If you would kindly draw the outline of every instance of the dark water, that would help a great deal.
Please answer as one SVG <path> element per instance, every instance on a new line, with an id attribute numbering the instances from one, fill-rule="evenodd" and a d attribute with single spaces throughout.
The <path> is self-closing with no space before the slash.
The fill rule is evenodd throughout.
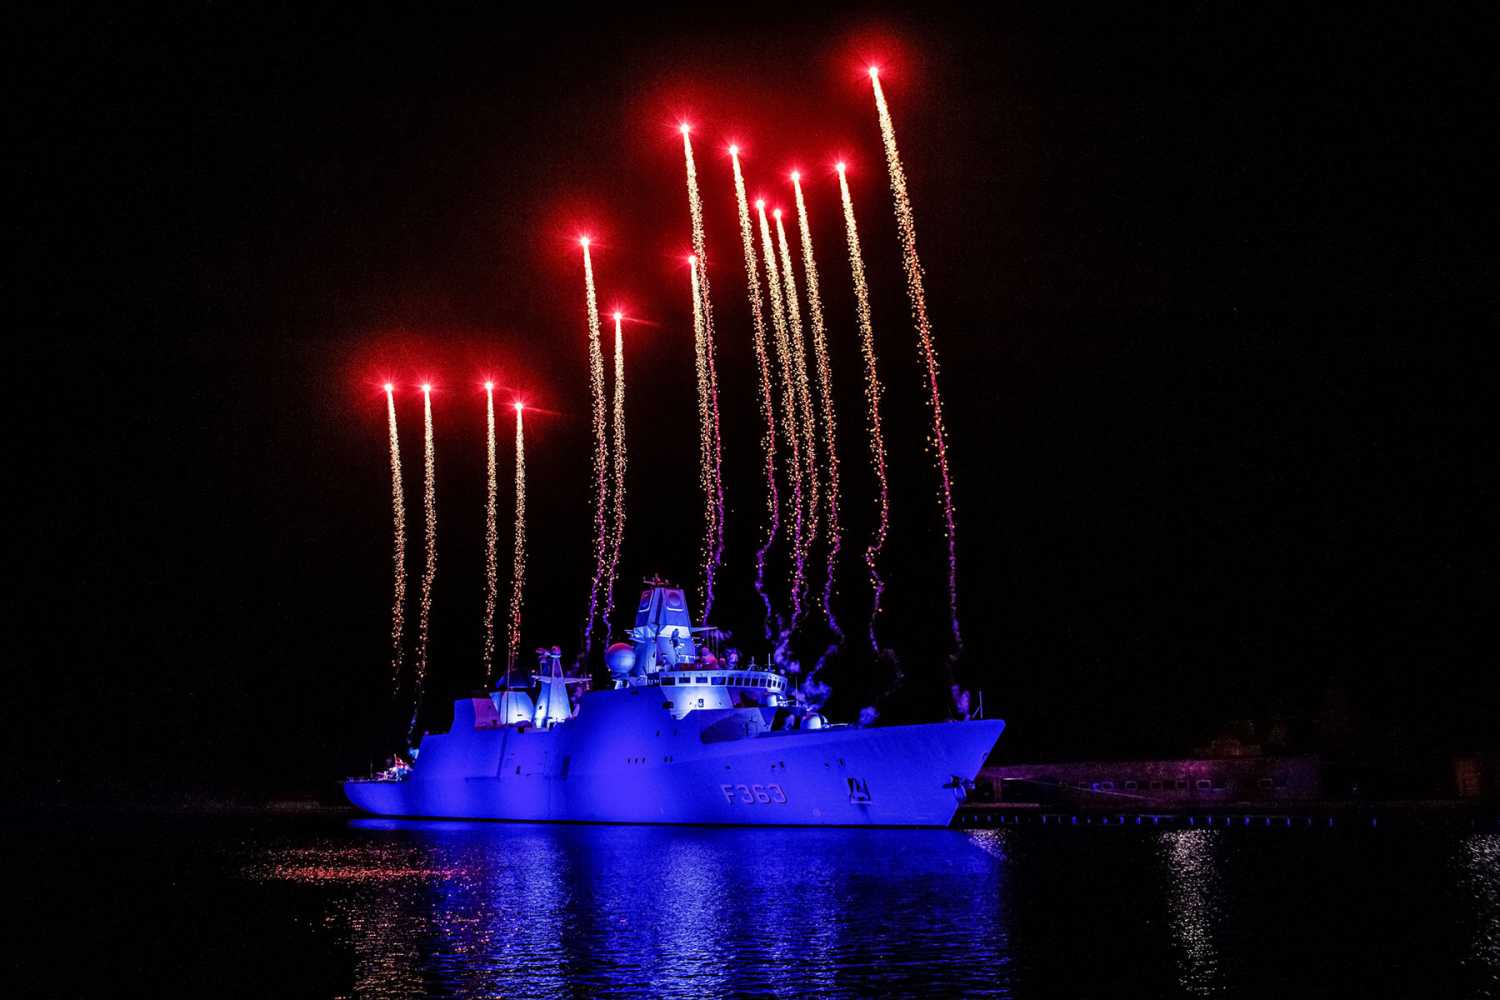
<path id="1" fill-rule="evenodd" d="M 76 816 L 14 824 L 7 838 L 11 882 L 7 968 L 10 995 L 508 996 L 1198 996 L 1500 996 L 1500 834 L 1375 831 L 1176 831 L 1015 829 L 974 832 L 740 830 L 387 822 L 328 819 L 130 819 Z"/>

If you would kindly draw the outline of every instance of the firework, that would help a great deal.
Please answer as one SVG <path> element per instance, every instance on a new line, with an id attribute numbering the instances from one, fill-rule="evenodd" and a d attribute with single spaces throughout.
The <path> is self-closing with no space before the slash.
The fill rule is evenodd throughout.
<path id="1" fill-rule="evenodd" d="M 682 124 L 681 131 L 683 138 L 693 247 L 696 260 L 698 289 L 694 297 L 694 310 L 701 309 L 704 375 L 700 377 L 700 397 L 707 402 L 706 411 L 700 408 L 700 428 L 710 444 L 704 452 L 704 467 L 707 471 L 704 487 L 707 507 L 706 528 L 707 540 L 704 556 L 702 620 L 707 623 L 715 597 L 715 578 L 723 558 L 725 509 L 721 469 L 722 452 L 721 448 L 713 315 L 707 268 L 706 243 L 702 207 L 688 124 Z M 695 337 L 700 337 L 695 324 Z"/>
<path id="2" fill-rule="evenodd" d="M 405 572 L 405 508 L 397 421 L 393 396 L 394 386 L 388 382 L 384 387 L 386 395 L 389 432 L 389 444 L 392 484 L 392 497 L 394 548 L 394 574 L 391 637 L 391 666 L 393 690 L 399 685 L 402 659 L 406 581 Z"/>
<path id="3" fill-rule="evenodd" d="M 878 521 L 874 536 L 865 553 L 865 560 L 873 592 L 873 602 L 869 630 L 871 646 L 878 655 L 880 650 L 876 629 L 884 587 L 878 566 L 889 528 L 889 492 L 880 408 L 883 390 L 878 373 L 873 330 L 862 256 L 852 202 L 843 164 L 839 163 L 838 171 L 845 221 L 849 258 L 856 297 L 857 317 L 865 366 L 865 392 L 872 464 L 878 484 Z"/>
<path id="4" fill-rule="evenodd" d="M 435 501 L 435 451 L 431 402 L 431 385 L 423 385 L 424 409 L 424 486 L 423 501 L 424 523 L 424 568 L 421 580 L 419 628 L 415 668 L 415 681 L 413 701 L 413 712 L 408 732 L 408 742 L 414 738 L 427 667 L 432 590 L 437 568 L 436 546 L 437 520 Z"/>
<path id="5" fill-rule="evenodd" d="M 622 313 L 617 311 L 613 313 L 614 327 L 614 369 L 612 447 L 613 452 L 612 517 L 610 545 L 605 590 L 605 607 L 602 621 L 605 629 L 605 641 L 608 641 L 613 609 L 614 588 L 623 540 L 625 521 L 625 490 L 626 458 L 624 405 L 625 377 L 622 330 Z"/>
<path id="6" fill-rule="evenodd" d="M 789 453 L 786 466 L 792 493 L 792 564 L 791 587 L 792 615 L 788 628 L 795 628 L 801 617 L 803 595 L 805 591 L 804 492 L 797 413 L 797 397 L 795 367 L 792 359 L 784 299 L 778 274 L 777 253 L 771 239 L 763 200 L 757 200 L 756 205 L 772 313 L 775 351 L 782 384 L 782 423 L 783 437 Z"/>
<path id="7" fill-rule="evenodd" d="M 509 609 L 509 622 L 506 653 L 507 675 L 514 667 L 519 648 L 522 613 L 522 603 L 526 560 L 525 539 L 525 518 L 526 510 L 523 417 L 523 404 L 517 401 L 514 405 L 516 416 L 515 454 L 515 502 L 512 585 Z"/>
<path id="8" fill-rule="evenodd" d="M 589 362 L 592 397 L 592 424 L 595 442 L 593 458 L 594 488 L 594 544 L 595 562 L 590 591 L 587 616 L 583 631 L 583 658 L 587 660 L 597 622 L 599 599 L 606 572 L 607 558 L 607 525 L 606 510 L 608 494 L 605 383 L 600 326 L 588 238 L 580 239 L 585 273 L 587 316 L 589 332 Z"/>
<path id="9" fill-rule="evenodd" d="M 876 68 L 871 67 L 870 74 L 879 120 L 903 254 L 908 296 L 926 372 L 931 422 L 929 441 L 935 457 L 940 479 L 947 548 L 950 619 L 955 655 L 963 648 L 958 613 L 956 535 L 952 484 L 949 470 L 946 437 L 938 378 L 939 368 L 926 306 L 922 267 L 917 253 L 914 219 L 892 121 Z"/>
<path id="10" fill-rule="evenodd" d="M 746 193 L 736 145 L 729 148 L 732 161 L 743 252 L 747 276 L 747 294 L 752 314 L 754 347 L 760 384 L 760 406 L 765 423 L 762 444 L 765 460 L 768 524 L 763 542 L 756 552 L 755 588 L 762 600 L 765 611 L 765 637 L 770 640 L 773 632 L 773 609 L 764 584 L 767 555 L 779 531 L 780 502 L 775 475 L 776 429 L 772 397 L 770 364 L 766 349 L 766 335 L 757 264 Z"/>
<path id="11" fill-rule="evenodd" d="M 798 172 L 791 174 L 797 207 L 808 308 L 808 318 L 818 379 L 818 388 L 824 445 L 822 471 L 826 483 L 825 494 L 828 543 L 823 603 L 827 624 L 841 644 L 844 634 L 835 616 L 833 601 L 837 563 L 842 540 L 839 504 L 839 464 L 836 443 L 836 422 L 831 380 L 832 376 L 819 286 L 808 217 Z"/>
<path id="12" fill-rule="evenodd" d="M 819 526 L 820 486 L 816 452 L 817 429 L 814 419 L 803 329 L 795 277 L 781 210 L 773 211 L 782 271 L 782 279 L 789 337 L 794 368 L 801 435 L 801 453 L 806 501 L 804 520 L 803 547 L 804 559 L 814 546 Z"/>
<path id="13" fill-rule="evenodd" d="M 697 256 L 688 257 L 693 308 L 695 363 L 698 391 L 700 470 L 700 484 L 704 493 L 704 515 L 705 533 L 702 552 L 704 605 L 711 604 L 715 565 L 714 552 L 718 533 L 719 517 L 716 503 L 714 462 L 715 454 L 715 442 L 712 420 L 705 320 Z"/>
<path id="14" fill-rule="evenodd" d="M 483 659 L 484 677 L 492 676 L 495 645 L 494 624 L 497 600 L 497 475 L 496 432 L 492 381 L 484 384 L 486 395 L 486 425 L 487 433 L 485 549 L 485 604 L 483 630 Z"/>

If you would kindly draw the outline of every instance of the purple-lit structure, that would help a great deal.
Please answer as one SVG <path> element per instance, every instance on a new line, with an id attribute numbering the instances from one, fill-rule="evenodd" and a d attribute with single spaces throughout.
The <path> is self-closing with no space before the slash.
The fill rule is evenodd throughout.
<path id="1" fill-rule="evenodd" d="M 872 728 L 832 723 L 802 704 L 787 677 L 777 671 L 721 661 L 697 639 L 706 629 L 693 626 L 682 589 L 653 580 L 643 592 L 629 646 L 613 646 L 608 657 L 614 689 L 585 693 L 573 707 L 556 657 L 549 655 L 530 689 L 506 687 L 485 697 L 458 699 L 450 732 L 426 736 L 414 768 L 345 782 L 346 795 L 358 808 L 377 815 L 534 821 L 825 826 L 946 826 L 1005 728 L 999 719 Z"/>

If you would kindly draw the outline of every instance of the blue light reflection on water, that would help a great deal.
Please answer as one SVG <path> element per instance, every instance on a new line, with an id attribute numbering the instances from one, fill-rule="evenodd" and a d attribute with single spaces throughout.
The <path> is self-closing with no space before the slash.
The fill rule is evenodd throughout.
<path id="1" fill-rule="evenodd" d="M 249 874 L 258 879 L 317 884 L 334 895 L 330 902 L 353 948 L 355 993 L 366 996 L 450 995 L 703 997 L 742 994 L 786 996 L 917 992 L 939 980 L 973 995 L 1007 993 L 1004 933 L 998 921 L 1002 871 L 995 858 L 999 835 L 937 831 L 749 830 L 648 827 L 537 826 L 370 820 L 351 824 L 362 835 L 327 849 L 278 852 Z"/>
<path id="2" fill-rule="evenodd" d="M 633 996 L 1116 995 L 1261 997 L 1338 988 L 1373 995 L 1500 996 L 1500 834 L 1263 834 L 1202 830 L 1120 832 L 827 830 L 571 826 L 365 820 L 251 845 L 236 878 L 257 889 L 263 913 L 317 911 L 327 976 L 356 996 Z"/>

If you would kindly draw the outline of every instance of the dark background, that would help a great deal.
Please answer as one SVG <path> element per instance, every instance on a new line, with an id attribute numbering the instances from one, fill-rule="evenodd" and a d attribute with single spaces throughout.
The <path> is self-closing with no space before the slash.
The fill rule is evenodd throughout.
<path id="1" fill-rule="evenodd" d="M 1305 741 L 1418 755 L 1496 744 L 1491 620 L 1495 442 L 1489 422 L 1494 255 L 1475 224 L 1489 200 L 1475 136 L 1490 119 L 1493 75 L 1461 47 L 1464 25 L 1173 11 L 1107 18 L 1067 9 L 746 17 L 720 22 L 642 8 L 554 21 L 203 7 L 152 20 L 75 9 L 18 24 L 10 233 L 22 260 L 11 289 L 13 592 L 7 728 L 17 744 L 8 778 L 71 795 L 118 789 L 320 790 L 395 746 L 388 665 L 389 493 L 382 381 L 397 381 L 407 485 L 410 593 L 420 573 L 420 379 L 435 381 L 440 541 L 427 721 L 441 726 L 449 698 L 481 683 L 483 375 L 529 401 L 530 567 L 523 646 L 577 647 L 590 569 L 585 331 L 576 234 L 592 233 L 602 306 L 627 309 L 631 474 L 621 604 L 639 576 L 658 572 L 695 587 L 700 529 L 680 119 L 692 120 L 709 230 L 732 531 L 716 616 L 750 650 L 759 625 L 750 564 L 762 506 L 748 318 L 725 143 L 740 140 L 751 190 L 790 207 L 787 168 L 804 169 L 838 384 L 847 534 L 839 610 L 854 642 L 828 669 L 836 716 L 876 703 L 886 718 L 941 717 L 946 628 L 941 529 L 923 399 L 865 60 L 879 60 L 908 169 L 943 375 L 958 501 L 965 681 L 1009 721 L 1009 756 L 1184 752 L 1232 719 L 1287 717 Z M 859 645 L 869 601 L 859 556 L 873 522 L 852 304 L 831 160 L 849 157 L 885 379 L 894 513 L 884 636 L 900 656 L 905 689 Z M 501 512 L 509 512 L 509 422 L 501 413 Z M 503 600 L 510 523 L 501 519 Z"/>

